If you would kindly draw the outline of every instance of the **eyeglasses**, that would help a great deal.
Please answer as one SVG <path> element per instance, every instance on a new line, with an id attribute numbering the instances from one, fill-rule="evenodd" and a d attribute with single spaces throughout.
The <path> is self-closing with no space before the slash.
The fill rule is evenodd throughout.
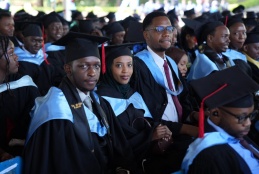
<path id="1" fill-rule="evenodd" d="M 238 124 L 243 124 L 245 120 L 249 118 L 251 120 L 255 119 L 257 115 L 259 112 L 258 110 L 255 110 L 251 113 L 247 115 L 243 114 L 242 115 L 238 115 L 234 114 L 227 110 L 221 107 L 219 109 L 224 111 L 226 113 L 230 115 L 236 117 L 234 118 L 238 119 Z"/>
<path id="2" fill-rule="evenodd" d="M 154 30 L 158 32 L 162 32 L 166 30 L 166 31 L 171 32 L 176 28 L 172 26 L 165 26 L 167 27 L 161 26 L 157 26 L 153 28 L 146 29 L 146 31 L 153 30 Z"/>

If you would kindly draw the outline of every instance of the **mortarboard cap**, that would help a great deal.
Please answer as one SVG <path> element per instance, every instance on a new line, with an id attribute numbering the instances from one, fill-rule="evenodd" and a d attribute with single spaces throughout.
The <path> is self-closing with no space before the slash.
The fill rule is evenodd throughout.
<path id="1" fill-rule="evenodd" d="M 76 18 L 80 16 L 81 18 L 82 14 L 80 11 L 74 10 L 73 10 L 71 15 L 71 19 L 73 20 L 78 19 Z"/>
<path id="2" fill-rule="evenodd" d="M 109 12 L 106 16 L 109 20 L 113 20 L 111 19 L 115 18 L 115 12 Z"/>
<path id="3" fill-rule="evenodd" d="M 22 33 L 24 37 L 33 36 L 42 37 L 43 35 L 42 31 L 42 27 L 41 23 L 35 22 L 23 22 L 22 31 Z"/>
<path id="4" fill-rule="evenodd" d="M 69 22 L 63 17 L 62 16 L 58 16 L 63 26 L 66 25 L 70 26 L 69 25 Z"/>
<path id="5" fill-rule="evenodd" d="M 207 36 L 216 28 L 220 26 L 224 26 L 224 24 L 222 22 L 218 21 L 212 21 L 208 20 L 210 21 L 204 23 L 198 27 L 195 31 L 195 34 L 197 38 L 199 44 L 200 44 L 207 40 Z"/>
<path id="6" fill-rule="evenodd" d="M 238 14 L 231 16 L 227 16 L 224 18 L 223 19 L 222 23 L 223 21 L 228 28 L 237 23 L 243 23 L 242 16 L 244 15 L 240 14 Z"/>
<path id="7" fill-rule="evenodd" d="M 178 15 L 176 13 L 175 8 L 173 9 L 168 11 L 167 14 L 171 22 L 172 23 L 174 23 L 171 21 L 173 21 L 177 20 L 178 22 Z"/>
<path id="8" fill-rule="evenodd" d="M 112 45 L 106 46 L 105 45 L 104 50 L 106 50 L 101 53 L 103 58 L 102 59 L 102 72 L 105 73 L 107 68 L 109 68 L 111 65 L 114 59 L 115 59 L 121 56 L 133 56 L 131 51 L 130 47 L 132 48 L 135 44 L 139 44 L 137 43 L 123 43 L 125 44 L 116 45 Z"/>
<path id="9" fill-rule="evenodd" d="M 199 137 L 203 137 L 204 130 L 204 109 L 203 111 L 204 103 L 209 108 L 214 108 L 222 106 L 239 108 L 250 107 L 253 105 L 253 98 L 252 93 L 259 90 L 259 85 L 239 68 L 236 66 L 231 67 L 221 71 L 217 71 L 203 78 L 196 80 L 191 81 L 190 84 L 194 90 L 200 98 L 202 100 L 200 108 L 199 123 Z"/>
<path id="10" fill-rule="evenodd" d="M 256 26 L 258 24 L 257 21 L 257 14 L 253 11 L 247 11 L 246 16 L 246 18 L 243 18 L 243 21 L 246 26 Z"/>
<path id="11" fill-rule="evenodd" d="M 94 30 L 93 21 L 91 20 L 78 20 L 78 28 L 80 33 L 84 33 L 89 34 Z"/>
<path id="12" fill-rule="evenodd" d="M 165 11 L 164 7 L 161 7 L 158 9 L 154 11 L 166 12 Z"/>
<path id="13" fill-rule="evenodd" d="M 187 18 L 182 18 L 182 20 L 185 24 L 186 26 L 194 30 L 194 31 L 200 28 L 202 24 L 202 22 L 200 22 L 197 20 L 195 20 Z"/>
<path id="14" fill-rule="evenodd" d="M 257 14 L 253 11 L 247 11 L 246 14 L 246 18 L 257 18 Z"/>
<path id="15" fill-rule="evenodd" d="M 137 19 L 131 16 L 129 16 L 119 22 L 124 28 L 126 30 L 129 26 L 130 21 L 139 21 Z"/>
<path id="16" fill-rule="evenodd" d="M 189 17 L 195 14 L 194 8 L 192 8 L 192 9 L 184 11 L 184 15 L 187 17 Z"/>
<path id="17" fill-rule="evenodd" d="M 225 10 L 221 12 L 221 13 L 223 17 L 230 16 L 231 16 L 231 12 L 229 10 Z"/>
<path id="18" fill-rule="evenodd" d="M 118 32 L 125 31 L 121 24 L 118 22 L 111 22 L 113 23 L 108 23 L 110 24 L 106 25 L 104 29 L 105 29 L 107 34 L 109 35 L 114 34 Z"/>
<path id="19" fill-rule="evenodd" d="M 128 42 L 145 42 L 144 36 L 143 35 L 143 28 L 142 23 L 140 23 L 136 21 L 130 21 L 128 29 L 125 36 L 125 41 Z"/>
<path id="20" fill-rule="evenodd" d="M 259 43 L 259 32 L 249 32 L 251 33 L 247 33 L 247 37 L 244 44 Z"/>
<path id="21" fill-rule="evenodd" d="M 246 8 L 242 5 L 240 5 L 238 6 L 231 11 L 236 14 L 237 13 L 243 13 L 243 12 L 245 9 Z"/>
<path id="22" fill-rule="evenodd" d="M 90 19 L 94 21 L 92 22 L 99 21 L 99 17 L 98 19 L 97 15 L 94 14 L 92 10 L 91 13 L 90 11 L 86 17 L 86 19 Z"/>
<path id="23" fill-rule="evenodd" d="M 109 40 L 109 38 L 96 36 L 84 34 L 83 33 L 69 32 L 68 34 L 64 36 L 61 39 L 51 44 L 56 45 L 65 46 L 66 48 L 66 61 L 64 62 L 68 63 L 81 58 L 90 56 L 94 56 L 98 58 L 100 58 L 98 47 L 98 43 L 99 44 L 103 43 Z"/>
<path id="24" fill-rule="evenodd" d="M 61 22 L 59 18 L 59 16 L 56 12 L 52 12 L 48 14 L 47 14 L 42 17 L 42 20 L 41 20 L 44 26 L 44 28 L 46 28 L 51 24 L 55 22 Z"/>

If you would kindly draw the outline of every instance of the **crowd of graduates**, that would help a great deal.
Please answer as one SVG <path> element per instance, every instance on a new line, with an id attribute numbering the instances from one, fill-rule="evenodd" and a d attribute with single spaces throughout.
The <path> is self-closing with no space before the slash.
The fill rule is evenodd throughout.
<path id="1" fill-rule="evenodd" d="M 255 12 L 246 12 L 243 6 L 238 6 L 232 13 L 228 11 L 211 13 L 207 12 L 199 16 L 195 15 L 194 9 L 185 12 L 185 17 L 181 19 L 185 24 L 182 28 L 179 24 L 179 18 L 174 9 L 167 12 L 157 10 L 147 14 L 141 23 L 139 18 L 130 16 L 118 22 L 113 12 L 104 17 L 98 17 L 91 11 L 85 18 L 80 11 L 72 11 L 72 21 L 67 21 L 58 12 L 45 13 L 39 12 L 37 16 L 32 16 L 23 10 L 18 11 L 12 16 L 10 11 L 0 10 L 0 163 L 18 156 L 23 158 L 23 173 L 42 174 L 60 173 L 119 174 L 127 173 L 170 174 L 175 172 L 190 173 L 259 173 L 259 119 L 258 115 L 259 101 L 259 21 Z"/>

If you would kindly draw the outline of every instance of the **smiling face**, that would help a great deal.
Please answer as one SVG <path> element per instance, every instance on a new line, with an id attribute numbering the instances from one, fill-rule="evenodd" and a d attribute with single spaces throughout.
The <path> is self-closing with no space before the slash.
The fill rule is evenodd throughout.
<path id="1" fill-rule="evenodd" d="M 180 60 L 177 65 L 178 65 L 178 69 L 179 69 L 183 77 L 187 76 L 186 75 L 187 69 L 188 71 L 187 66 L 188 62 L 188 58 L 186 54 L 184 54 Z"/>
<path id="2" fill-rule="evenodd" d="M 112 67 L 111 65 L 111 70 L 113 77 L 118 83 L 123 85 L 128 83 L 132 75 L 133 71 L 133 61 L 131 56 L 121 56 L 113 60 Z"/>
<path id="3" fill-rule="evenodd" d="M 101 63 L 99 58 L 92 56 L 88 56 L 90 57 L 86 57 L 79 59 L 75 60 L 68 64 L 64 64 L 66 65 L 64 67 L 67 74 L 67 76 L 75 87 L 76 87 L 80 90 L 85 93 L 94 89 L 99 79 L 100 73 L 100 69 Z"/>
<path id="4" fill-rule="evenodd" d="M 229 36 L 230 34 L 228 28 L 226 26 L 222 25 L 223 26 L 218 26 L 213 34 L 207 36 L 207 42 L 208 46 L 210 46 L 215 52 L 220 53 L 225 52 L 228 48 L 228 46 L 230 41 Z"/>
<path id="5" fill-rule="evenodd" d="M 151 25 L 147 27 L 145 31 L 144 32 L 144 37 L 146 41 L 148 46 L 157 54 L 161 57 L 164 57 L 164 54 L 167 49 L 170 48 L 172 42 L 173 32 L 168 31 L 166 30 L 159 32 L 155 30 L 151 29 L 158 26 L 168 27 L 166 26 L 171 26 L 170 20 L 165 16 L 158 16 L 160 17 L 155 17 L 152 21 Z"/>
<path id="6" fill-rule="evenodd" d="M 51 42 L 51 43 L 60 39 L 63 35 L 63 27 L 61 22 L 54 22 L 50 24 L 46 30 L 47 40 L 46 42 Z"/>
<path id="7" fill-rule="evenodd" d="M 14 32 L 14 21 L 12 17 L 9 17 L 5 16 L 1 18 L 0 21 L 0 34 L 4 36 L 13 36 Z"/>

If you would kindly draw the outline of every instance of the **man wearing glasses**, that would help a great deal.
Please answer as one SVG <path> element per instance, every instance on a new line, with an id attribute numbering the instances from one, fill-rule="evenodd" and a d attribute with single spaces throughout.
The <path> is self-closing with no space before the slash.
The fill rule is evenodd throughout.
<path id="1" fill-rule="evenodd" d="M 251 121 L 258 115 L 258 111 L 254 109 L 254 104 L 253 93 L 259 89 L 259 85 L 237 67 L 232 67 L 230 68 L 216 72 L 202 79 L 192 81 L 191 85 L 205 104 L 209 109 L 209 115 L 204 124 L 204 120 L 200 116 L 200 121 L 203 122 L 206 134 L 201 133 L 199 137 L 190 145 L 187 153 L 183 161 L 182 167 L 184 173 L 211 174 L 228 174 L 232 173 L 239 174 L 243 173 L 250 174 L 250 173 L 254 174 L 259 173 L 259 155 L 257 147 L 247 136 L 251 125 Z"/>
<path id="2" fill-rule="evenodd" d="M 131 82 L 132 87 L 141 94 L 151 113 L 154 121 L 166 126 L 169 128 L 173 135 L 174 142 L 172 148 L 163 155 L 152 158 L 152 153 L 150 158 L 144 164 L 145 171 L 150 174 L 155 173 L 170 173 L 180 168 L 180 164 L 188 146 L 193 136 L 196 137 L 198 133 L 198 128 L 194 126 L 183 124 L 183 110 L 177 96 L 183 91 L 183 86 L 180 80 L 181 76 L 175 62 L 169 57 L 165 55 L 165 51 L 171 47 L 173 32 L 175 30 L 166 14 L 161 12 L 152 12 L 146 16 L 143 22 L 143 34 L 148 48 L 138 53 L 134 59 L 134 73 Z M 166 168 L 166 171 L 162 170 Z"/>

